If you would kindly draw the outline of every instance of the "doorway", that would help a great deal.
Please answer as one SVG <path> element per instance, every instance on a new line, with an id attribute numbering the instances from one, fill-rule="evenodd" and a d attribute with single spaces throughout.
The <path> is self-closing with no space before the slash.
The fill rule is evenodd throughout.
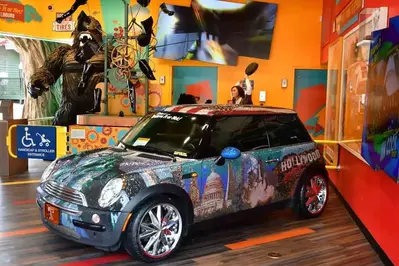
<path id="1" fill-rule="evenodd" d="M 198 103 L 205 103 L 205 101 L 210 100 L 214 103 L 217 103 L 217 87 L 218 71 L 217 67 L 196 67 L 178 66 L 174 66 L 173 69 L 173 73 L 172 94 L 173 104 L 176 104 L 180 96 L 180 94 L 184 93 L 193 95 L 199 99 Z"/>
<path id="2" fill-rule="evenodd" d="M 324 138 L 326 97 L 327 77 L 327 70 L 317 69 L 295 69 L 294 94 L 294 109 L 298 114 L 299 117 L 306 127 L 313 139 L 320 139 Z"/>

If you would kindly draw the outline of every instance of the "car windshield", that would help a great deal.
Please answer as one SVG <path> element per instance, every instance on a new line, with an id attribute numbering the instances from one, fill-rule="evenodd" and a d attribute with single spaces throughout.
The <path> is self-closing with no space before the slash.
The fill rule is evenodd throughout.
<path id="1" fill-rule="evenodd" d="M 166 154 L 187 158 L 194 158 L 202 141 L 205 131 L 209 126 L 210 117 L 197 115 L 175 113 L 157 112 L 149 114 L 145 117 L 126 134 L 120 142 L 128 148 L 162 154 Z"/>

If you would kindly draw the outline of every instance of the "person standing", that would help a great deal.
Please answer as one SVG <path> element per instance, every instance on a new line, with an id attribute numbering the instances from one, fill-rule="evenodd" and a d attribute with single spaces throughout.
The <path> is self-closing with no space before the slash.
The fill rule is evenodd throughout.
<path id="1" fill-rule="evenodd" d="M 240 86 L 236 85 L 231 88 L 232 105 L 233 104 L 241 105 L 245 104 L 245 93 L 244 89 Z"/>
<path id="2" fill-rule="evenodd" d="M 249 80 L 249 78 L 247 74 L 244 79 L 244 80 L 239 81 L 234 85 L 241 87 L 244 91 L 244 95 L 243 104 L 250 105 L 252 105 L 253 104 L 252 99 L 252 94 L 253 88 L 254 86 L 253 81 Z"/>

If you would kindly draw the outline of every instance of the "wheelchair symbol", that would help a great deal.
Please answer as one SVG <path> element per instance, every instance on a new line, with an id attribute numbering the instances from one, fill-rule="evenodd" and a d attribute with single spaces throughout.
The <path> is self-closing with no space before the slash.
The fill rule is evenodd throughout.
<path id="1" fill-rule="evenodd" d="M 21 141 L 23 146 L 27 148 L 30 147 L 36 146 L 36 145 L 31 137 L 30 138 L 30 133 L 28 133 L 29 129 L 28 127 L 25 127 L 25 135 L 22 139 Z"/>
<path id="2" fill-rule="evenodd" d="M 41 138 L 41 143 L 40 141 L 39 146 L 41 146 L 46 145 L 44 146 L 49 147 L 50 143 L 51 143 L 50 140 L 49 140 L 45 138 L 45 134 L 42 135 L 38 133 L 35 134 Z"/>

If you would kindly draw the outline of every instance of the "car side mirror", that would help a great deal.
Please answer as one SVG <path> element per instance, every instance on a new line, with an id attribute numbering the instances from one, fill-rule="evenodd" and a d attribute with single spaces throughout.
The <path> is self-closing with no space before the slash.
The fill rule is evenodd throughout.
<path id="1" fill-rule="evenodd" d="M 221 157 L 225 158 L 223 159 L 228 159 L 233 160 L 239 158 L 241 155 L 241 151 L 238 149 L 234 147 L 227 147 L 223 149 L 221 153 Z"/>
<path id="2" fill-rule="evenodd" d="M 241 151 L 238 149 L 234 147 L 227 147 L 223 149 L 220 156 L 215 160 L 216 165 L 220 166 L 224 165 L 226 159 L 231 160 L 233 160 L 239 158 L 241 155 Z"/>

